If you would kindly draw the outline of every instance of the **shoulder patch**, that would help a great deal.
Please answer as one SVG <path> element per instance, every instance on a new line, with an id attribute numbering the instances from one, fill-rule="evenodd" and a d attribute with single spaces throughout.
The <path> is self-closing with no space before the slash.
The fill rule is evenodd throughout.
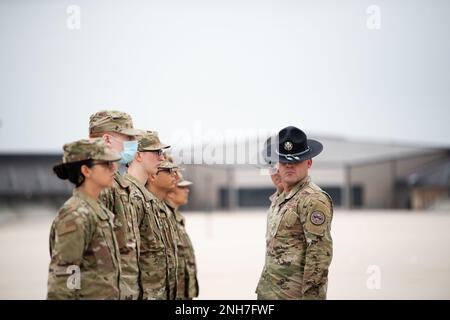
<path id="1" fill-rule="evenodd" d="M 320 211 L 314 211 L 310 216 L 310 220 L 312 224 L 318 226 L 322 225 L 325 221 L 326 220 L 325 217 L 324 213 Z"/>
<path id="2" fill-rule="evenodd" d="M 332 217 L 332 213 L 329 205 L 322 201 L 321 196 L 318 200 L 317 198 L 312 199 L 308 205 L 308 213 L 305 225 L 304 227 L 305 231 L 318 236 L 324 236 L 328 229 L 331 222 Z M 322 200 L 326 200 L 324 195 L 324 199 Z"/>
<path id="3" fill-rule="evenodd" d="M 73 232 L 77 230 L 77 226 L 75 220 L 71 220 L 66 222 L 65 222 L 58 226 L 57 228 L 57 232 L 58 236 L 60 236 Z"/>

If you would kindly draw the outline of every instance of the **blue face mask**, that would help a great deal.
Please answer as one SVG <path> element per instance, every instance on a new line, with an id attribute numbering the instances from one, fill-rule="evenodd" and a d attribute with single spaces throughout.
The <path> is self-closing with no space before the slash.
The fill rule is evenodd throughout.
<path id="1" fill-rule="evenodd" d="M 124 141 L 123 144 L 123 150 L 120 155 L 121 155 L 121 158 L 119 162 L 121 164 L 127 164 L 133 160 L 137 151 L 138 146 L 138 142 L 136 141 Z"/>

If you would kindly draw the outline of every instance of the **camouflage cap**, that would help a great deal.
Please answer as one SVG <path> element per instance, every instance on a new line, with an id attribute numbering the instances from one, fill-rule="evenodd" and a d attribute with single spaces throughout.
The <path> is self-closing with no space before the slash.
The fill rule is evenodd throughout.
<path id="1" fill-rule="evenodd" d="M 167 153 L 164 154 L 166 160 L 172 163 L 174 163 L 174 161 L 172 155 L 171 155 Z"/>
<path id="2" fill-rule="evenodd" d="M 166 160 L 170 162 L 171 163 L 175 163 L 172 155 L 167 153 L 164 154 Z M 186 169 L 177 164 L 177 171 L 183 171 Z"/>
<path id="3" fill-rule="evenodd" d="M 167 160 L 163 160 L 158 167 L 158 169 L 178 169 L 179 167 L 175 164 Z"/>
<path id="4" fill-rule="evenodd" d="M 146 131 L 146 132 L 140 135 L 139 134 L 138 147 L 138 151 L 142 152 L 145 151 L 157 151 L 162 149 L 166 149 L 170 147 L 169 145 L 162 144 L 159 139 L 158 134 L 156 131 Z"/>
<path id="5" fill-rule="evenodd" d="M 189 186 L 193 184 L 193 182 L 189 181 L 184 179 L 181 173 L 178 173 L 178 175 L 180 179 L 177 184 L 178 187 L 185 187 Z"/>
<path id="6" fill-rule="evenodd" d="M 135 136 L 140 134 L 140 130 L 134 129 L 132 119 L 130 115 L 124 112 L 113 110 L 102 110 L 90 116 L 89 125 L 89 134 L 109 132 L 115 132 L 123 134 L 130 136 Z"/>
<path id="7" fill-rule="evenodd" d="M 93 160 L 113 161 L 117 161 L 121 159 L 121 156 L 117 153 L 108 148 L 103 139 L 99 138 L 94 139 L 84 139 L 65 144 L 63 147 L 64 152 L 63 157 L 63 163 L 69 163 L 92 159 Z"/>

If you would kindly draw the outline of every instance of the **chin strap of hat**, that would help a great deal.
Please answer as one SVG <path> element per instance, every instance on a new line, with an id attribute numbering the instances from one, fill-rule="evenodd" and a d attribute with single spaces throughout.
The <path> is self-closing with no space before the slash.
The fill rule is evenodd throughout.
<path id="1" fill-rule="evenodd" d="M 301 152 L 293 154 L 280 154 L 278 150 L 276 150 L 276 153 L 281 156 L 285 157 L 286 159 L 290 161 L 295 160 L 299 161 L 301 159 L 298 157 L 310 151 L 310 147 L 308 145 L 308 148 Z"/>

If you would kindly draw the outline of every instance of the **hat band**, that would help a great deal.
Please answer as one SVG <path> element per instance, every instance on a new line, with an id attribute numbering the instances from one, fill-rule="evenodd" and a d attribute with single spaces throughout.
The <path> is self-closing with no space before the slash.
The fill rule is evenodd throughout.
<path id="1" fill-rule="evenodd" d="M 303 151 L 298 153 L 292 154 L 282 154 L 277 151 L 276 152 L 278 155 L 283 156 L 288 160 L 300 160 L 298 156 L 300 156 L 310 151 L 310 147 L 309 146 Z"/>

